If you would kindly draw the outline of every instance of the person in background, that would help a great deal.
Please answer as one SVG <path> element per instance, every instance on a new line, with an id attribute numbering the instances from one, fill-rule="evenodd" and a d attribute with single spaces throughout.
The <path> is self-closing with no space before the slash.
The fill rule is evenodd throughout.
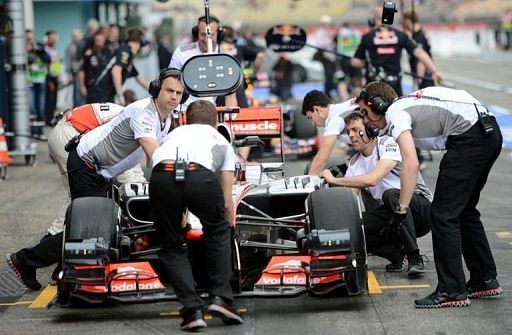
<path id="1" fill-rule="evenodd" d="M 29 92 L 31 123 L 37 122 L 37 125 L 31 125 L 31 134 L 36 138 L 44 138 L 43 127 L 46 121 L 45 107 L 46 95 L 46 77 L 48 72 L 48 68 L 51 61 L 50 57 L 46 52 L 43 44 L 36 42 L 34 32 L 28 28 L 26 31 L 26 41 L 27 47 Z"/>
<path id="2" fill-rule="evenodd" d="M 52 120 L 56 111 L 58 90 L 60 81 L 59 78 L 62 72 L 62 65 L 60 57 L 56 48 L 56 45 L 58 41 L 58 36 L 56 32 L 52 30 L 46 32 L 45 40 L 46 38 L 45 49 L 46 53 L 50 56 L 51 61 L 48 70 L 48 74 L 46 77 L 46 99 L 45 106 L 46 124 L 50 126 L 50 120 Z"/>
<path id="3" fill-rule="evenodd" d="M 292 98 L 292 91 L 293 79 L 292 75 L 293 69 L 293 64 L 287 57 L 286 53 L 280 53 L 279 58 L 272 68 L 274 78 L 270 92 L 275 95 L 279 97 L 281 101 L 285 101 Z"/>
<path id="4" fill-rule="evenodd" d="M 336 34 L 334 27 L 332 24 L 332 18 L 328 15 L 321 15 L 320 20 L 321 26 L 317 28 L 313 36 L 315 46 L 327 50 L 326 52 L 321 50 L 317 51 L 312 59 L 321 62 L 324 69 L 324 93 L 331 97 L 333 93 L 337 88 L 334 79 L 334 75 L 336 71 L 336 57 L 333 53 L 328 51 L 334 51 L 334 42 Z"/>
<path id="5" fill-rule="evenodd" d="M 339 63 L 341 70 L 337 76 L 338 84 L 338 94 L 341 100 L 343 101 L 348 99 L 353 88 L 362 86 L 362 73 L 360 69 L 353 68 L 350 63 L 351 57 L 353 57 L 361 38 L 361 36 L 358 30 L 350 26 L 349 23 L 345 22 L 338 31 L 336 38 L 337 52 L 343 56 L 339 58 Z"/>
<path id="6" fill-rule="evenodd" d="M 97 101 L 106 102 L 110 102 L 115 101 L 116 103 L 125 106 L 123 91 L 123 85 L 127 78 L 134 77 L 138 84 L 146 89 L 148 88 L 148 83 L 138 71 L 133 63 L 133 58 L 140 50 L 145 41 L 144 35 L 140 29 L 132 29 L 127 32 L 126 37 L 124 42 L 115 53 L 108 61 L 101 71 L 94 79 L 91 89 L 98 98 Z"/>
<path id="7" fill-rule="evenodd" d="M 94 35 L 93 40 L 93 44 L 90 48 L 86 49 L 83 55 L 83 63 L 78 75 L 79 79 L 81 93 L 86 97 L 87 103 L 110 102 L 112 98 L 111 97 L 108 90 L 97 86 L 96 83 L 97 78 L 101 75 L 112 56 L 111 49 L 106 44 L 105 36 L 101 31 L 97 31 Z"/>
<path id="8" fill-rule="evenodd" d="M 409 36 L 414 41 L 432 58 L 431 47 L 430 42 L 418 19 L 416 12 L 412 11 L 403 14 L 403 24 L 404 30 Z M 417 58 L 410 56 L 409 60 L 411 71 L 415 76 L 413 78 L 419 89 L 431 86 L 435 86 L 435 84 L 431 77 L 433 75 L 428 71 L 427 71 L 424 63 L 417 60 Z M 425 158 L 419 148 L 416 148 L 419 164 L 420 162 L 420 171 L 426 168 Z"/>
<path id="9" fill-rule="evenodd" d="M 356 68 L 364 68 L 367 62 L 368 67 L 366 75 L 366 83 L 377 80 L 384 81 L 394 89 L 398 96 L 402 96 L 402 88 L 401 84 L 402 80 L 401 58 L 402 50 L 405 49 L 409 54 L 425 64 L 427 68 L 432 74 L 432 78 L 436 83 L 441 82 L 444 78 L 442 74 L 437 68 L 427 53 L 413 41 L 403 32 L 391 26 L 380 24 L 381 20 L 381 11 L 379 8 L 375 15 L 376 27 L 363 35 L 360 43 L 351 61 L 351 65 Z"/>
<path id="10" fill-rule="evenodd" d="M 158 32 L 157 43 L 157 52 L 160 70 L 167 68 L 172 58 L 173 51 L 172 48 L 170 41 L 169 36 L 164 33 L 160 32 L 159 34 Z"/>
<path id="11" fill-rule="evenodd" d="M 109 47 L 112 51 L 114 51 L 118 49 L 120 45 L 119 42 L 119 26 L 115 24 L 110 24 L 108 28 L 107 41 L 107 43 Z"/>
<path id="12" fill-rule="evenodd" d="M 418 47 L 422 48 L 429 56 L 432 60 L 431 44 L 429 38 L 419 22 L 416 12 L 411 11 L 403 13 L 403 24 L 404 30 L 413 41 L 417 43 Z M 415 74 L 414 80 L 417 84 L 419 89 L 435 85 L 433 80 L 431 78 L 431 73 L 427 71 L 424 63 L 419 61 L 416 57 L 410 56 L 409 61 L 412 73 Z"/>
<path id="13" fill-rule="evenodd" d="M 83 36 L 82 32 L 79 30 L 74 30 L 71 35 L 71 41 L 70 45 L 66 48 L 65 63 L 65 67 L 67 75 L 67 82 L 72 84 L 73 100 L 73 107 L 82 106 L 85 102 L 85 96 L 81 93 L 80 88 L 79 72 L 81 68 L 81 58 L 79 54 L 79 42 L 82 40 Z"/>

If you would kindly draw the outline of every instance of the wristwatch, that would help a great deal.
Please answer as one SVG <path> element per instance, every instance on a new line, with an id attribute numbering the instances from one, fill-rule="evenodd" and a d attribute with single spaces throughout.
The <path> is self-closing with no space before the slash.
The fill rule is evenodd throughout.
<path id="1" fill-rule="evenodd" d="M 409 207 L 401 204 L 398 204 L 395 209 L 395 212 L 398 213 L 406 213 L 408 211 Z"/>

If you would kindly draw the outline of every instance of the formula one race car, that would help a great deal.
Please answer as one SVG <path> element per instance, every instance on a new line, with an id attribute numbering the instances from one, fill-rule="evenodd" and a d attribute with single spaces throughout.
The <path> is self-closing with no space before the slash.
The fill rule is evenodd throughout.
<path id="1" fill-rule="evenodd" d="M 284 162 L 270 163 L 250 163 L 243 161 L 236 172 L 237 179 L 233 189 L 236 219 L 232 242 L 232 285 L 235 296 L 295 296 L 306 292 L 312 295 L 323 295 L 345 290 L 350 295 L 362 294 L 367 288 L 367 260 L 362 219 L 358 200 L 348 188 L 328 188 L 318 176 L 284 177 Z M 164 287 L 165 275 L 159 271 L 159 262 L 156 254 L 159 249 L 154 225 L 150 217 L 148 183 L 128 183 L 115 189 L 112 198 L 87 197 L 74 200 L 71 205 L 69 224 L 65 226 L 62 267 L 57 285 L 58 291 L 54 304 L 67 307 L 76 299 L 92 303 L 101 303 L 106 301 L 137 302 L 176 299 L 175 295 Z M 262 137 L 282 137 L 282 115 L 279 107 L 244 110 L 227 121 L 228 128 L 246 138 L 235 143 L 244 146 L 253 141 L 255 135 Z M 188 215 L 190 228 L 184 232 L 189 245 L 189 253 L 198 292 L 206 292 L 208 282 L 203 254 L 204 241 L 201 225 L 193 215 Z"/>

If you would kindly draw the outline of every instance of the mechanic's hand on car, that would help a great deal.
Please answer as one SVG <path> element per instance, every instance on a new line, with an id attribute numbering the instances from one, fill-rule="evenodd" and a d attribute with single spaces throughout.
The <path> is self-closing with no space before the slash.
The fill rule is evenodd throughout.
<path id="1" fill-rule="evenodd" d="M 326 169 L 322 171 L 319 176 L 322 178 L 324 178 L 327 183 L 331 183 L 335 178 L 329 169 Z"/>

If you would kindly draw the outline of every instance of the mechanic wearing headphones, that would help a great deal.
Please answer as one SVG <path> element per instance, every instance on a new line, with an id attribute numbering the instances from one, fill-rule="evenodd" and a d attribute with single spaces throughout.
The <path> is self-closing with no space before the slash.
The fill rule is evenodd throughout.
<path id="1" fill-rule="evenodd" d="M 169 65 L 170 68 L 182 69 L 183 65 L 191 58 L 195 56 L 207 54 L 208 53 L 207 42 L 207 32 L 206 17 L 202 16 L 197 19 L 197 25 L 192 29 L 192 33 L 194 41 L 190 43 L 177 47 L 174 52 Z M 222 39 L 222 31 L 220 27 L 220 21 L 215 15 L 209 15 L 210 20 L 211 36 L 214 54 L 219 53 L 219 44 Z M 233 107 L 237 106 L 236 94 L 234 93 L 224 97 L 226 98 L 225 105 L 229 107 Z M 192 96 L 190 96 L 185 103 L 185 106 L 200 98 Z M 210 97 L 206 98 L 201 98 L 202 99 L 206 99 L 215 104 L 215 97 Z"/>
<path id="2" fill-rule="evenodd" d="M 324 169 L 334 146 L 338 138 L 346 143 L 347 140 L 341 138 L 345 125 L 342 118 L 350 113 L 358 107 L 354 98 L 338 104 L 333 104 L 332 100 L 324 93 L 318 90 L 314 90 L 307 93 L 303 100 L 302 109 L 302 114 L 308 118 L 314 126 L 320 127 L 324 127 L 324 130 L 319 149 L 312 161 L 308 174 L 320 174 Z"/>
<path id="3" fill-rule="evenodd" d="M 465 91 L 438 87 L 429 87 L 415 92 L 399 99 L 391 86 L 382 82 L 370 82 L 360 93 L 358 101 L 367 125 L 387 130 L 389 135 L 397 141 L 402 155 L 403 163 L 399 204 L 395 210 L 396 221 L 406 216 L 414 189 L 419 166 L 415 150 L 415 145 L 423 149 L 434 150 L 447 150 L 441 162 L 432 206 L 431 217 L 434 258 L 438 277 L 438 285 L 435 291 L 426 298 L 415 300 L 415 307 L 421 308 L 469 306 L 469 298 L 498 295 L 502 292 L 497 279 L 496 267 L 479 213 L 476 207 L 483 187 L 493 164 L 500 154 L 503 139 L 495 119 L 480 102 Z M 466 284 L 461 255 L 463 255 L 470 274 L 470 279 Z"/>
<path id="4" fill-rule="evenodd" d="M 214 105 L 205 100 L 197 100 L 189 105 L 186 112 L 187 124 L 175 129 L 155 152 L 152 158 L 153 166 L 149 190 L 151 213 L 163 244 L 159 256 L 168 274 L 177 297 L 184 306 L 180 313 L 183 318 L 180 329 L 188 331 L 196 331 L 206 327 L 203 317 L 204 302 L 195 291 L 194 279 L 188 256 L 187 245 L 181 234 L 182 215 L 186 207 L 200 219 L 203 226 L 206 248 L 207 272 L 212 285 L 210 291 L 212 301 L 208 308 L 208 312 L 220 316 L 226 324 L 240 324 L 244 321 L 232 306 L 233 296 L 230 284 L 231 270 L 231 233 L 230 224 L 234 218 L 232 195 L 235 165 L 237 159 L 232 146 L 216 129 L 217 121 L 217 113 Z"/>
<path id="5" fill-rule="evenodd" d="M 400 240 L 396 225 L 390 225 L 394 215 L 394 210 L 398 204 L 400 189 L 400 169 L 398 165 L 402 160 L 399 149 L 394 139 L 389 136 L 377 136 L 375 128 L 365 127 L 362 113 L 354 112 L 346 116 L 344 120 L 348 135 L 354 148 L 357 152 L 350 160 L 345 177 L 336 179 L 329 170 L 325 170 L 320 174 L 328 183 L 363 190 L 362 197 L 365 207 L 363 214 L 367 247 L 370 253 L 386 258 L 392 262 L 385 267 L 387 272 L 398 272 L 403 270 L 403 256 L 400 249 L 404 246 L 408 257 L 408 276 L 414 277 L 424 273 L 424 266 L 415 238 L 426 235 L 430 230 L 430 214 L 432 194 L 425 184 L 421 175 L 418 171 L 415 190 L 410 203 L 411 210 L 404 220 L 404 225 L 412 241 L 410 246 L 404 239 Z"/>
<path id="6" fill-rule="evenodd" d="M 175 69 L 167 69 L 162 71 L 157 79 L 151 82 L 149 91 L 151 97 L 139 100 L 126 107 L 123 112 L 110 121 L 88 132 L 79 139 L 79 144 L 75 141 L 71 142 L 75 147 L 70 149 L 67 166 L 71 200 L 81 197 L 94 196 L 106 196 L 107 192 L 111 187 L 111 179 L 138 164 L 144 156 L 151 157 L 171 128 L 171 112 L 179 105 L 183 92 L 183 87 L 180 80 L 180 71 Z M 6 261 L 26 286 L 37 291 L 41 286 L 36 277 L 36 269 L 49 266 L 60 261 L 62 256 L 62 240 L 63 234 L 59 233 L 44 239 L 34 247 L 23 249 L 13 254 L 6 254 Z"/>
<path id="7" fill-rule="evenodd" d="M 80 134 L 84 134 L 89 131 L 109 121 L 124 110 L 125 107 L 111 103 L 95 103 L 93 104 L 88 104 L 69 110 L 62 114 L 62 117 L 49 134 L 48 139 L 48 146 L 50 155 L 56 163 L 62 177 L 65 188 L 69 190 L 67 171 L 66 164 L 67 166 L 68 153 L 65 149 L 66 144 L 74 137 Z M 130 182 L 146 182 L 141 167 L 138 165 L 133 168 L 116 177 L 119 183 Z M 47 232 L 52 235 L 57 234 L 63 230 L 64 218 L 65 211 L 70 202 L 67 202 L 58 215 Z"/>
<path id="8" fill-rule="evenodd" d="M 133 63 L 133 58 L 146 43 L 143 33 L 140 29 L 132 29 L 127 32 L 125 43 L 119 47 L 115 54 L 107 63 L 103 69 L 94 80 L 94 84 L 91 84 L 88 93 L 88 102 L 110 102 L 115 100 L 116 103 L 124 106 L 125 104 L 122 87 L 127 78 L 134 77 L 139 84 L 146 89 L 148 89 L 148 84 L 144 78 L 139 74 Z"/>

